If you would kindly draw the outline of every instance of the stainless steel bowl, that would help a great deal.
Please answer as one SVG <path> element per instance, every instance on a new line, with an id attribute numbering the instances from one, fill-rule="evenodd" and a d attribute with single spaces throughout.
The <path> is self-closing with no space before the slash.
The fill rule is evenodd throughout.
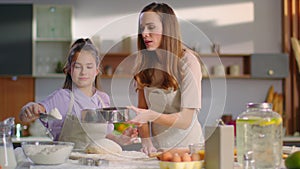
<path id="1" fill-rule="evenodd" d="M 109 122 L 111 123 L 124 122 L 129 120 L 129 110 L 125 107 L 106 107 L 108 108 L 92 109 L 86 109 L 82 110 L 81 115 L 81 122 L 86 123 L 105 123 Z"/>

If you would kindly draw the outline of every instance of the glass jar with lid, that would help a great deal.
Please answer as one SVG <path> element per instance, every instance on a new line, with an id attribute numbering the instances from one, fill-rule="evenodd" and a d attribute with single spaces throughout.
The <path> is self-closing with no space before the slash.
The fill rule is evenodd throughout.
<path id="1" fill-rule="evenodd" d="M 242 166 L 244 162 L 244 156 L 251 152 L 252 154 L 253 165 L 258 169 L 273 169 L 280 168 L 281 163 L 282 159 L 282 117 L 277 113 L 272 110 L 272 104 L 268 103 L 249 103 L 245 112 L 241 113 L 237 118 L 236 123 L 236 139 L 238 162 Z"/>
<path id="2" fill-rule="evenodd" d="M 17 166 L 16 160 L 13 148 L 12 140 L 11 139 L 12 129 L 14 125 L 14 121 L 8 119 L 0 123 L 0 138 L 1 136 L 0 143 L 0 165 L 2 168 L 3 169 L 15 169 Z"/>

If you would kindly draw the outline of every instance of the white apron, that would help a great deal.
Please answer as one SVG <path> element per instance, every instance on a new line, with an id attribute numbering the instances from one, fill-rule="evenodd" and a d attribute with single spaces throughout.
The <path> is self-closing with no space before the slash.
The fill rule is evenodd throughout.
<path id="1" fill-rule="evenodd" d="M 188 147 L 189 144 L 196 143 L 203 143 L 204 139 L 202 133 L 202 129 L 200 124 L 198 120 L 197 113 L 194 113 L 193 119 L 189 128 L 184 130 L 185 129 L 181 129 L 160 125 L 152 122 L 152 134 L 152 139 L 154 146 L 158 149 L 170 148 L 177 147 Z M 153 110 L 157 112 L 167 114 L 176 113 L 180 111 L 181 103 L 181 94 L 179 90 L 173 91 L 173 89 L 167 90 L 156 88 L 149 87 L 145 87 L 144 90 L 146 101 L 149 109 Z"/>
<path id="2" fill-rule="evenodd" d="M 75 144 L 74 149 L 85 149 L 88 144 L 92 142 L 92 140 L 88 134 L 86 133 L 82 127 L 82 125 L 79 120 L 77 116 L 72 114 L 72 110 L 74 105 L 74 95 L 72 91 L 70 94 L 71 100 L 70 102 L 68 111 L 65 119 L 63 125 L 59 138 L 59 141 L 63 141 L 74 142 Z M 105 105 L 102 100 L 100 96 L 97 95 L 100 101 L 102 107 L 106 106 Z"/>

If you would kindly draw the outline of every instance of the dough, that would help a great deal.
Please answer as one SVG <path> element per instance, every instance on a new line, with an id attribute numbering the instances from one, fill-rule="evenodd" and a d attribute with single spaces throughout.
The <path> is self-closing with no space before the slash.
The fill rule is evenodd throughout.
<path id="1" fill-rule="evenodd" d="M 122 149 L 120 145 L 113 141 L 105 138 L 103 139 L 101 139 L 89 144 L 85 150 L 86 153 L 91 154 L 120 154 L 122 151 Z"/>

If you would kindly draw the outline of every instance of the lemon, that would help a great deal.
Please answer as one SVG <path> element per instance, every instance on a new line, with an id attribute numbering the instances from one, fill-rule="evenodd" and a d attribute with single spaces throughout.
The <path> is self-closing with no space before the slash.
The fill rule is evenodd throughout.
<path id="1" fill-rule="evenodd" d="M 280 125 L 282 122 L 282 118 L 273 118 L 270 120 L 265 121 L 265 120 L 260 122 L 260 126 L 264 126 L 276 124 L 274 125 Z"/>
<path id="2" fill-rule="evenodd" d="M 297 151 L 293 153 L 288 156 L 285 160 L 285 166 L 289 169 L 300 169 L 300 151 Z"/>
<path id="3" fill-rule="evenodd" d="M 276 124 L 274 125 L 280 125 L 282 122 L 282 118 L 278 118 L 266 119 L 262 119 L 256 118 L 258 119 L 240 119 L 236 122 L 239 123 L 244 123 L 256 125 L 265 126 Z"/>

